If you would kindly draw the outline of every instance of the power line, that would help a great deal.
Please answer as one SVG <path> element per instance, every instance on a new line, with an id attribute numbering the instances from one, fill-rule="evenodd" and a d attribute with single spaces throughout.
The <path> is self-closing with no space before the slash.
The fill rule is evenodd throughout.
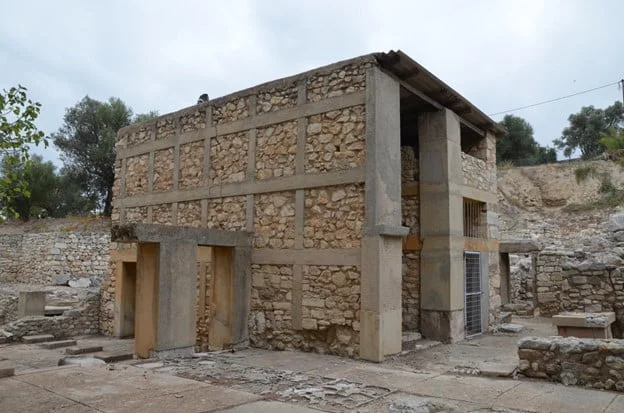
<path id="1" fill-rule="evenodd" d="M 538 106 L 545 104 L 554 102 L 580 95 L 601 89 L 612 86 L 618 84 L 622 84 L 622 80 L 618 81 L 607 84 L 597 87 L 561 97 L 540 102 L 529 105 L 524 106 L 511 109 L 490 114 L 487 116 L 494 116 L 507 113 Z"/>

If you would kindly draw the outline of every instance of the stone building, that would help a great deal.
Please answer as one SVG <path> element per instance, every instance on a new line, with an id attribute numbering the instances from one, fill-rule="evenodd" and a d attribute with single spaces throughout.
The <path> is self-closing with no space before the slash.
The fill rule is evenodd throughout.
<path id="1" fill-rule="evenodd" d="M 454 341 L 485 330 L 501 304 L 497 240 L 495 138 L 503 132 L 490 118 L 404 53 L 395 51 L 367 55 L 273 81 L 120 130 L 118 134 L 112 241 L 136 244 L 136 253 L 112 254 L 113 265 L 102 295 L 102 330 L 115 335 L 133 335 L 138 356 L 178 354 L 203 343 L 212 350 L 248 344 L 266 348 L 325 352 L 377 361 L 401 351 L 402 333 L 418 332 L 431 339 Z"/>

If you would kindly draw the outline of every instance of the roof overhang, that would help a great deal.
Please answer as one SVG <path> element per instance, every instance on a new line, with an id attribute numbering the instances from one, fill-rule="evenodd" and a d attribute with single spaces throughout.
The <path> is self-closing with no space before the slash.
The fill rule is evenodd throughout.
<path id="1" fill-rule="evenodd" d="M 459 116 L 463 125 L 477 132 L 490 132 L 497 137 L 504 135 L 506 130 L 453 89 L 400 50 L 383 53 L 376 53 L 375 57 L 381 68 L 393 75 L 400 81 L 402 86 L 410 92 L 416 95 L 427 104 L 436 109 L 447 108 L 451 110 Z"/>

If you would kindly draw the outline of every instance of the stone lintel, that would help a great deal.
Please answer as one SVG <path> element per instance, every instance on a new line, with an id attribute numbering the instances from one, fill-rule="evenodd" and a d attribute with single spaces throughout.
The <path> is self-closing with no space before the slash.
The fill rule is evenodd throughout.
<path id="1" fill-rule="evenodd" d="M 382 236 L 393 237 L 397 237 L 401 238 L 407 236 L 409 233 L 410 227 L 388 225 L 386 224 L 382 224 L 374 227 L 372 230 L 364 235 L 371 236 L 378 235 Z"/>
<path id="2" fill-rule="evenodd" d="M 541 249 L 539 245 L 535 242 L 531 240 L 508 240 L 502 241 L 502 239 L 499 243 L 499 252 L 504 253 L 524 253 L 539 252 Z"/>
<path id="3" fill-rule="evenodd" d="M 243 231 L 230 231 L 215 229 L 209 229 L 193 227 L 185 227 L 156 224 L 151 224 L 131 223 L 133 224 L 113 225 L 111 232 L 111 241 L 116 242 L 129 243 L 133 242 L 148 243 L 158 243 L 168 241 L 190 241 L 194 242 L 198 245 L 217 246 L 251 246 L 251 234 Z"/>

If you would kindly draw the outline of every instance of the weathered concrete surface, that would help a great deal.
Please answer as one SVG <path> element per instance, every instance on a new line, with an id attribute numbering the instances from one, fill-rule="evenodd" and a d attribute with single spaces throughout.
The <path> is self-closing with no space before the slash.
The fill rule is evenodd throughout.
<path id="1" fill-rule="evenodd" d="M 75 355 L 92 353 L 99 352 L 103 351 L 103 347 L 98 345 L 94 345 L 96 346 L 78 346 L 70 347 L 65 350 L 65 353 L 69 355 Z"/>

